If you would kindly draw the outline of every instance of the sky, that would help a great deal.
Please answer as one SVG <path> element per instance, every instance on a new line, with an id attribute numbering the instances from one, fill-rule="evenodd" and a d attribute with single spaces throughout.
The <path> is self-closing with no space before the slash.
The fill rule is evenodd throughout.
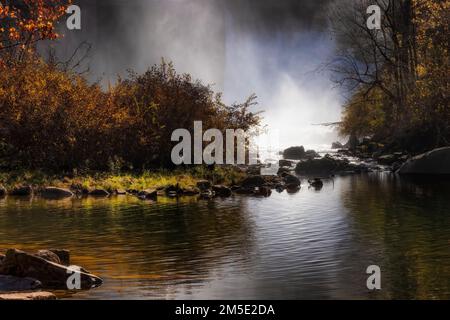
<path id="1" fill-rule="evenodd" d="M 164 59 L 173 62 L 177 71 L 189 73 L 206 84 L 213 84 L 213 90 L 223 92 L 226 103 L 243 101 L 254 92 L 258 97 L 258 105 L 255 110 L 264 110 L 263 116 L 269 132 L 277 132 L 281 148 L 302 144 L 309 148 L 325 148 L 338 138 L 333 129 L 312 125 L 318 123 L 339 121 L 341 113 L 342 98 L 339 91 L 330 80 L 330 75 L 321 68 L 333 53 L 334 42 L 327 28 L 326 10 L 329 0 L 123 0 L 73 0 L 74 4 L 80 5 L 82 16 L 82 29 L 73 31 L 63 30 L 65 36 L 56 47 L 59 57 L 69 57 L 80 42 L 87 41 L 92 45 L 88 61 L 90 69 L 89 77 L 93 81 L 100 80 L 104 84 L 113 83 L 118 75 L 125 76 L 128 68 L 142 73 L 150 66 Z"/>

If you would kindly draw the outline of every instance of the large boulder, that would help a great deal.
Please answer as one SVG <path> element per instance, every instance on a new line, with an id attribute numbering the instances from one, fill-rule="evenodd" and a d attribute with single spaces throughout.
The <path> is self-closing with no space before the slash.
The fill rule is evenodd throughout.
<path id="1" fill-rule="evenodd" d="M 413 157 L 403 164 L 397 172 L 398 174 L 405 175 L 419 174 L 424 175 L 450 175 L 450 147 L 445 147 L 443 148 L 435 149 L 426 153 Z"/>
<path id="2" fill-rule="evenodd" d="M 333 142 L 331 148 L 332 149 L 342 149 L 344 148 L 343 144 L 337 141 L 335 142 Z"/>
<path id="3" fill-rule="evenodd" d="M 299 162 L 296 167 L 295 170 L 297 174 L 314 175 L 326 175 L 348 171 L 354 171 L 359 172 L 363 169 L 355 165 L 350 164 L 348 160 L 339 160 L 327 155 L 320 159 L 311 159 L 303 162 Z"/>
<path id="4" fill-rule="evenodd" d="M 297 146 L 295 147 L 291 147 L 283 151 L 283 157 L 284 159 L 288 159 L 299 160 L 304 159 L 305 155 L 305 150 L 303 146 Z"/>
<path id="5" fill-rule="evenodd" d="M 62 188 L 54 187 L 45 187 L 41 192 L 41 196 L 45 198 L 51 199 L 55 199 L 68 198 L 74 196 L 74 195 L 70 190 Z"/>
<path id="6" fill-rule="evenodd" d="M 15 249 L 9 249 L 0 267 L 0 274 L 5 275 L 10 275 L 18 277 L 28 277 L 39 280 L 44 288 L 67 289 L 67 281 L 74 272 L 72 269 L 63 265 L 48 261 L 36 255 L 29 254 L 25 252 Z M 88 289 L 99 285 L 102 283 L 102 279 L 96 276 L 79 270 L 81 289 Z"/>
<path id="7" fill-rule="evenodd" d="M 42 283 L 36 279 L 25 277 L 25 278 L 8 275 L 0 275 L 0 292 L 26 291 L 33 290 L 37 290 L 42 288 Z"/>

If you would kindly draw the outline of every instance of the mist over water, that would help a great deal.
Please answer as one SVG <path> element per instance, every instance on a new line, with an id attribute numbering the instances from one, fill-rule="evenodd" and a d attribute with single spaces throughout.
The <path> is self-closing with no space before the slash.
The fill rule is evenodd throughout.
<path id="1" fill-rule="evenodd" d="M 126 76 L 128 68 L 142 73 L 150 66 L 161 61 L 162 56 L 167 61 L 172 61 L 177 71 L 189 73 L 206 84 L 212 84 L 215 91 L 223 92 L 225 103 L 241 102 L 254 92 L 257 96 L 259 104 L 255 110 L 264 110 L 264 121 L 270 132 L 275 131 L 279 133 L 280 147 L 299 145 L 319 149 L 327 148 L 338 136 L 332 129 L 311 124 L 339 121 L 342 101 L 339 91 L 333 87 L 328 74 L 316 72 L 333 52 L 334 44 L 327 29 L 325 14 L 328 1 L 282 1 L 268 0 L 264 1 L 176 0 L 139 0 L 129 1 L 117 0 L 109 1 L 103 0 L 89 1 L 75 1 L 82 9 L 82 31 L 65 31 L 65 38 L 55 46 L 59 56 L 68 57 L 80 42 L 86 41 L 92 44 L 89 62 L 90 68 L 89 78 L 93 81 L 100 79 L 104 86 L 115 82 L 117 75 Z"/>

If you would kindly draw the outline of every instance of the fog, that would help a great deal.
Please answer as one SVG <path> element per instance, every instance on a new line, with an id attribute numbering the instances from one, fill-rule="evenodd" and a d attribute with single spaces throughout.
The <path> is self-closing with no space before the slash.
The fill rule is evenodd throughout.
<path id="1" fill-rule="evenodd" d="M 264 110 L 264 122 L 270 131 L 278 131 L 281 148 L 297 144 L 320 149 L 329 146 L 337 137 L 333 129 L 311 124 L 339 121 L 341 113 L 341 95 L 330 80 L 327 73 L 317 71 L 333 52 L 334 43 L 327 29 L 325 11 L 328 1 L 324 0 L 266 0 L 131 0 L 74 0 L 82 9 L 82 30 L 76 31 L 62 30 L 65 35 L 54 48 L 62 59 L 67 58 L 82 40 L 93 44 L 88 61 L 90 69 L 89 78 L 93 81 L 101 80 L 104 86 L 117 80 L 117 75 L 125 76 L 128 68 L 142 73 L 150 66 L 161 61 L 162 56 L 167 61 L 172 61 L 177 71 L 189 73 L 206 84 L 213 84 L 214 90 L 223 92 L 225 101 L 229 103 L 242 101 L 252 93 L 257 94 L 259 104 L 255 110 Z"/>

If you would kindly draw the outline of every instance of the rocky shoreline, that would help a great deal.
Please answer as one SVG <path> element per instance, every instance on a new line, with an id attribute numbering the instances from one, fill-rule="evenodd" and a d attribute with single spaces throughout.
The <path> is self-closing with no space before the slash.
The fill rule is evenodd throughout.
<path id="1" fill-rule="evenodd" d="M 223 185 L 216 185 L 208 180 L 197 180 L 195 186 L 189 187 L 182 187 L 178 184 L 171 184 L 163 187 L 142 189 L 124 189 L 108 190 L 101 188 L 84 188 L 79 185 L 72 185 L 66 188 L 52 186 L 44 187 L 35 187 L 31 185 L 21 185 L 8 190 L 0 184 L 0 197 L 11 196 L 25 197 L 30 196 L 37 196 L 47 199 L 79 198 L 88 196 L 102 198 L 106 198 L 112 195 L 131 195 L 143 200 L 156 200 L 160 197 L 167 197 L 194 196 L 206 200 L 218 197 L 223 198 L 229 197 L 235 194 L 267 197 L 271 195 L 273 191 L 294 193 L 300 190 L 302 183 L 300 177 L 308 182 L 309 186 L 317 189 L 323 185 L 322 180 L 338 175 L 357 174 L 381 171 L 387 171 L 398 174 L 441 174 L 446 175 L 450 174 L 450 147 L 436 149 L 422 155 L 414 156 L 401 152 L 386 154 L 378 152 L 371 153 L 375 149 L 362 146 L 354 150 L 346 149 L 339 149 L 334 153 L 322 156 L 311 150 L 305 151 L 303 147 L 291 147 L 284 154 L 294 159 L 280 159 L 277 164 L 244 166 L 239 168 L 246 176 L 239 184 Z M 270 174 L 261 174 L 265 170 L 270 170 Z"/>

